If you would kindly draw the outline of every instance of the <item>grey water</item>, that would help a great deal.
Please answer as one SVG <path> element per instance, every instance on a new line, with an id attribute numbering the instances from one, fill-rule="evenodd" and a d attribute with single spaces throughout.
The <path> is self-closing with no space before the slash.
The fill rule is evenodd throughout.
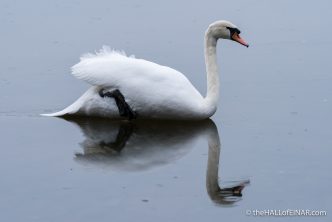
<path id="1" fill-rule="evenodd" d="M 34 0 L 30 1 L 0 0 L 0 52 L 0 85 L 0 221 L 184 221 L 309 221 L 331 221 L 332 205 L 331 196 L 332 98 L 331 76 L 332 22 L 331 1 L 261 1 L 173 1 L 90 1 L 66 0 L 48 1 Z M 210 120 L 193 123 L 163 122 L 120 122 L 92 119 L 64 119 L 42 117 L 38 114 L 60 110 L 75 101 L 89 86 L 70 75 L 70 67 L 78 61 L 81 54 L 98 50 L 104 45 L 174 68 L 184 73 L 201 93 L 205 95 L 206 81 L 203 51 L 203 35 L 208 24 L 219 19 L 228 19 L 239 27 L 242 37 L 250 43 L 249 49 L 230 41 L 220 41 L 218 47 L 218 58 L 221 80 L 221 95 L 217 112 Z M 318 210 L 327 212 L 327 216 L 252 216 L 254 210 Z"/>

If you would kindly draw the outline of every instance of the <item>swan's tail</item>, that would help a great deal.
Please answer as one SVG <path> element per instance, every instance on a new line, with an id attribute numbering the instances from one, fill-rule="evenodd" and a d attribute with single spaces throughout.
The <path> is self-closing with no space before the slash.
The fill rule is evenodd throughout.
<path id="1" fill-rule="evenodd" d="M 69 107 L 65 109 L 57 112 L 52 113 L 40 114 L 41 116 L 54 117 L 59 117 L 71 114 L 72 113 L 69 113 L 67 109 L 69 108 Z"/>
<path id="2" fill-rule="evenodd" d="M 78 114 L 78 113 L 83 105 L 85 101 L 86 97 L 93 93 L 95 87 L 92 87 L 78 99 L 75 102 L 64 109 L 60 111 L 52 113 L 46 114 L 40 114 L 41 116 L 54 117 L 59 117 L 67 115 L 71 115 Z"/>
<path id="3" fill-rule="evenodd" d="M 84 107 L 85 102 L 90 100 L 95 97 L 99 98 L 99 94 L 97 93 L 99 89 L 98 87 L 94 86 L 89 89 L 78 99 L 72 104 L 70 105 L 66 108 L 60 111 L 52 113 L 46 114 L 39 114 L 42 116 L 55 117 L 59 117 L 69 115 L 75 115 L 75 114 L 79 115 L 82 111 L 82 107 Z"/>
<path id="4" fill-rule="evenodd" d="M 73 103 L 73 104 L 62 110 L 57 112 L 46 114 L 40 114 L 41 116 L 54 117 L 60 117 L 62 116 L 74 114 L 78 112 L 80 108 L 80 101 L 77 101 Z"/>

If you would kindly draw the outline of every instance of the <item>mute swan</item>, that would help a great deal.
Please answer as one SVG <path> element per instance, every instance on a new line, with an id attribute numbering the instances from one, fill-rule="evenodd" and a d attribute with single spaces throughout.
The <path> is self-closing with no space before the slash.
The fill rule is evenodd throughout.
<path id="1" fill-rule="evenodd" d="M 95 54 L 88 54 L 84 55 L 80 58 L 80 62 L 72 67 L 72 74 L 79 79 L 86 81 L 93 86 L 76 101 L 63 110 L 55 113 L 42 115 L 49 116 L 82 115 L 104 117 L 117 119 L 122 118 L 128 119 L 141 118 L 196 120 L 208 118 L 214 114 L 217 108 L 217 104 L 219 95 L 219 80 L 216 53 L 217 39 L 227 39 L 235 41 L 245 46 L 250 46 L 239 36 L 240 31 L 235 25 L 227 21 L 221 20 L 210 24 L 205 34 L 205 58 L 207 77 L 207 93 L 205 98 L 201 95 L 184 75 L 178 71 L 166 66 L 159 65 L 155 63 L 141 59 L 137 59 L 131 56 L 127 57 L 124 53 L 115 51 L 105 47 Z"/>

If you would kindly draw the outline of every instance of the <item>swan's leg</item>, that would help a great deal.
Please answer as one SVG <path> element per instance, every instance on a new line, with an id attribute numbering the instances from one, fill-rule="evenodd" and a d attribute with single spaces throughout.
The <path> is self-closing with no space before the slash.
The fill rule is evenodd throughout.
<path id="1" fill-rule="evenodd" d="M 117 89 L 109 92 L 104 92 L 103 88 L 99 91 L 99 95 L 102 97 L 107 97 L 114 98 L 118 108 L 120 116 L 122 116 L 128 118 L 129 120 L 134 119 L 136 119 L 137 115 L 135 111 L 133 111 L 131 107 L 127 104 L 124 97 L 121 92 Z"/>

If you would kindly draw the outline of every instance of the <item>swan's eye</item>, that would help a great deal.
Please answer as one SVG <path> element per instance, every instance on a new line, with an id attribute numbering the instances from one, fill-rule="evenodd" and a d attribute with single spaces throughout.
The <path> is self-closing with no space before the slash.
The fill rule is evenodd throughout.
<path id="1" fill-rule="evenodd" d="M 240 34 L 241 32 L 238 28 L 226 27 L 226 28 L 230 30 L 230 34 L 232 37 L 234 33 Z"/>

